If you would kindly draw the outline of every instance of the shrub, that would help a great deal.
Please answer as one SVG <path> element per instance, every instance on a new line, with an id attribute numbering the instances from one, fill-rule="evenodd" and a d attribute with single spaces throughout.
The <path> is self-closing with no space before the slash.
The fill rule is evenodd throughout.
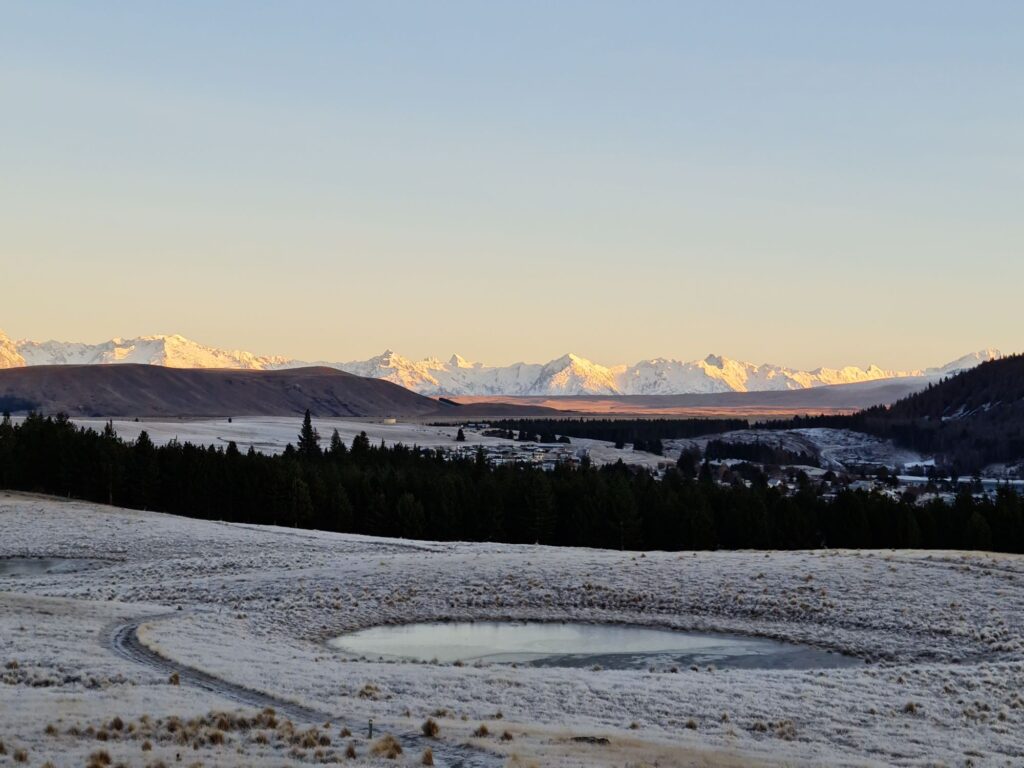
<path id="1" fill-rule="evenodd" d="M 372 755 L 382 757 L 389 759 L 395 759 L 402 754 L 402 747 L 394 737 L 389 734 L 385 734 L 373 744 L 370 751 Z"/>

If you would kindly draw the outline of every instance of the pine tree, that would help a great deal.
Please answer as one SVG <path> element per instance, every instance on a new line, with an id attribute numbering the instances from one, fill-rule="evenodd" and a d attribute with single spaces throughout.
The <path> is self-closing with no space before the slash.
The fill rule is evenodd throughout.
<path id="1" fill-rule="evenodd" d="M 298 436 L 298 445 L 297 450 L 300 456 L 304 458 L 311 458 L 321 455 L 321 451 L 319 447 L 320 436 L 316 429 L 312 426 L 311 414 L 308 408 L 305 413 L 301 430 Z"/>
<path id="2" fill-rule="evenodd" d="M 341 438 L 336 427 L 333 431 L 330 441 L 329 452 L 334 458 L 339 458 L 346 454 L 348 450 Z"/>
<path id="3" fill-rule="evenodd" d="M 457 432 L 456 441 L 459 442 L 466 442 L 466 437 L 463 428 L 460 427 Z"/>

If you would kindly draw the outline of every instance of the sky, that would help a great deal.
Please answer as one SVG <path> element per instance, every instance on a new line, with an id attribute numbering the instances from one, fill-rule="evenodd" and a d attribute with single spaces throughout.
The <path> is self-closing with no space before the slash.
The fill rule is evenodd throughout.
<path id="1" fill-rule="evenodd" d="M 212 345 L 311 359 L 363 359 L 390 347 L 410 357 L 461 355 L 493 364 L 548 360 L 570 351 L 609 365 L 659 356 L 690 359 L 709 354 L 802 367 L 875 363 L 892 369 L 931 366 L 985 346 L 1024 351 L 1024 2 L 598 2 L 187 2 L 0 2 L 0 328 L 15 338 L 101 341 L 111 337 L 176 332 Z"/>

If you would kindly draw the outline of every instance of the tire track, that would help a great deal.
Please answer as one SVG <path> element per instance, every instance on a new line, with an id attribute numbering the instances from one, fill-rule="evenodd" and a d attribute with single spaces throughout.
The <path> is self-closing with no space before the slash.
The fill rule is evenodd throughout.
<path id="1" fill-rule="evenodd" d="M 183 616 L 182 611 L 135 618 L 110 624 L 103 631 L 104 645 L 118 656 L 168 675 L 177 673 L 181 685 L 188 685 L 214 694 L 243 705 L 260 709 L 268 708 L 295 721 L 311 724 L 329 722 L 348 726 L 354 733 L 358 730 L 337 715 L 231 682 L 198 669 L 168 658 L 145 645 L 138 636 L 138 629 L 143 624 Z M 436 765 L 445 768 L 499 768 L 505 764 L 501 756 L 467 744 L 455 745 L 427 739 L 418 733 L 394 733 L 405 748 L 413 750 L 432 749 Z"/>

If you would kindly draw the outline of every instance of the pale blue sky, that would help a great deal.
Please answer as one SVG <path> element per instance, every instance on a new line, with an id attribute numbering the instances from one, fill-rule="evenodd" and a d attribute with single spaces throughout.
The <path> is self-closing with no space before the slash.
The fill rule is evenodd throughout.
<path id="1" fill-rule="evenodd" d="M 97 341 L 113 336 L 176 331 L 212 344 L 308 358 L 353 359 L 391 347 L 411 356 L 461 354 L 494 363 L 548 359 L 570 350 L 607 364 L 660 355 L 691 358 L 709 353 L 802 366 L 875 363 L 895 367 L 931 365 L 984 345 L 1024 350 L 1024 2 L 944 2 L 374 2 L 362 3 L 0 2 L 0 327 L 13 336 Z"/>

